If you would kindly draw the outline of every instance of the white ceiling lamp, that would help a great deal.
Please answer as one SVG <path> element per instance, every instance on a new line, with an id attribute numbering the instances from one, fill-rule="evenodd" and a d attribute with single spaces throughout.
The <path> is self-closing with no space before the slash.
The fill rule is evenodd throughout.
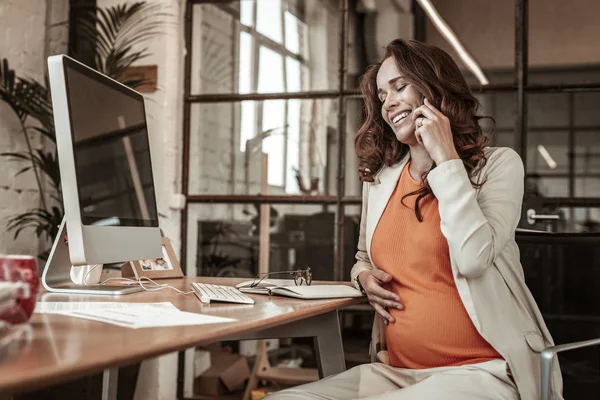
<path id="1" fill-rule="evenodd" d="M 538 145 L 537 147 L 538 151 L 551 169 L 555 169 L 557 166 L 557 164 L 553 159 L 547 150 L 544 145 Z"/>
<path id="2" fill-rule="evenodd" d="M 437 29 L 445 38 L 450 43 L 461 59 L 469 69 L 477 78 L 481 85 L 488 85 L 489 81 L 477 63 L 466 50 L 451 29 L 441 17 L 433 5 L 430 0 L 417 0 Z"/>

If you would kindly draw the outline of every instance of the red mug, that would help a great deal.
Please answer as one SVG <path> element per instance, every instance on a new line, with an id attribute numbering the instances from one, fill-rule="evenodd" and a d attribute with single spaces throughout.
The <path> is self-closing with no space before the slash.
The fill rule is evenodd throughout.
<path id="1" fill-rule="evenodd" d="M 34 310 L 39 290 L 39 278 L 37 262 L 35 257 L 26 255 L 0 255 L 0 281 L 15 282 L 20 282 L 26 284 L 24 290 L 17 291 L 16 306 L 0 315 L 0 319 L 4 320 L 11 323 L 17 323 L 26 322 L 31 316 Z"/>

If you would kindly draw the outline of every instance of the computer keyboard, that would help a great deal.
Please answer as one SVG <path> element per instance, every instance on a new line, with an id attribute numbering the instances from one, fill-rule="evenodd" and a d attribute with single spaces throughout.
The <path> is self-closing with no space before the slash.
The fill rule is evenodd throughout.
<path id="1" fill-rule="evenodd" d="M 233 287 L 224 285 L 206 284 L 202 283 L 192 282 L 191 287 L 196 295 L 202 302 L 207 303 L 211 301 L 215 301 L 245 304 L 253 304 L 255 303 L 253 299 L 242 293 L 237 289 Z"/>

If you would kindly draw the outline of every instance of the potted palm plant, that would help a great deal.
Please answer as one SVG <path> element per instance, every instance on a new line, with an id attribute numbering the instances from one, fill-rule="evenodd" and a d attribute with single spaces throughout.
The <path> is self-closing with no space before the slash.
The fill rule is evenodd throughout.
<path id="1" fill-rule="evenodd" d="M 0 66 L 0 99 L 8 104 L 18 119 L 26 145 L 26 150 L 22 151 L 0 153 L 0 157 L 22 164 L 16 175 L 32 171 L 40 198 L 39 207 L 22 211 L 8 218 L 7 223 L 8 230 L 14 232 L 15 239 L 25 230 L 33 230 L 37 237 L 53 240 L 57 233 L 63 214 L 60 186 L 60 176 L 55 144 L 55 134 L 49 86 L 47 79 L 42 82 L 20 76 L 11 68 L 7 59 L 2 59 Z M 93 54 L 89 62 L 81 61 L 100 72 L 132 88 L 136 88 L 145 82 L 139 79 L 122 79 L 123 73 L 133 64 L 150 55 L 146 42 L 161 33 L 165 19 L 168 15 L 160 4 L 141 1 L 109 7 L 94 7 L 80 10 L 75 31 L 76 35 L 92 45 Z M 34 148 L 32 141 L 33 135 L 41 135 L 45 144 L 42 149 Z M 48 249 L 40 254 L 40 258 L 46 258 L 48 254 Z M 71 52 L 74 58 L 79 58 L 78 54 Z"/>

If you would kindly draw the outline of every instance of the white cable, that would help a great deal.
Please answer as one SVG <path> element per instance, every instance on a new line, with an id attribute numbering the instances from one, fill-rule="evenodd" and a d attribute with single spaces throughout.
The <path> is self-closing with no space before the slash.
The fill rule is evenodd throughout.
<path id="1" fill-rule="evenodd" d="M 166 284 L 159 284 L 147 277 L 142 276 L 137 281 L 140 286 L 145 290 L 150 291 L 154 291 L 161 290 L 167 288 L 169 288 L 181 294 L 186 295 L 194 293 L 194 290 L 186 292 L 180 290 L 170 285 Z M 146 288 L 142 282 L 143 279 L 150 281 L 153 284 L 156 286 L 153 288 Z"/>
<path id="2" fill-rule="evenodd" d="M 187 295 L 195 292 L 191 291 L 185 292 L 170 285 L 166 284 L 160 284 L 156 282 L 150 278 L 142 276 L 138 280 L 134 279 L 121 277 L 116 277 L 108 278 L 98 284 L 100 285 L 104 285 L 108 282 L 120 281 L 123 282 L 132 282 L 137 284 L 145 291 L 156 291 L 168 288 L 172 289 L 181 294 Z M 90 273 L 97 267 L 101 265 L 100 263 L 89 270 L 85 275 L 83 281 L 84 285 L 87 285 L 87 278 Z M 144 286 L 143 280 L 151 281 L 152 286 Z"/>
<path id="3" fill-rule="evenodd" d="M 89 274 L 97 268 L 97 267 L 102 266 L 104 265 L 102 264 L 96 264 L 90 269 L 86 272 L 83 278 L 83 285 L 87 286 L 88 285 L 87 281 Z"/>

